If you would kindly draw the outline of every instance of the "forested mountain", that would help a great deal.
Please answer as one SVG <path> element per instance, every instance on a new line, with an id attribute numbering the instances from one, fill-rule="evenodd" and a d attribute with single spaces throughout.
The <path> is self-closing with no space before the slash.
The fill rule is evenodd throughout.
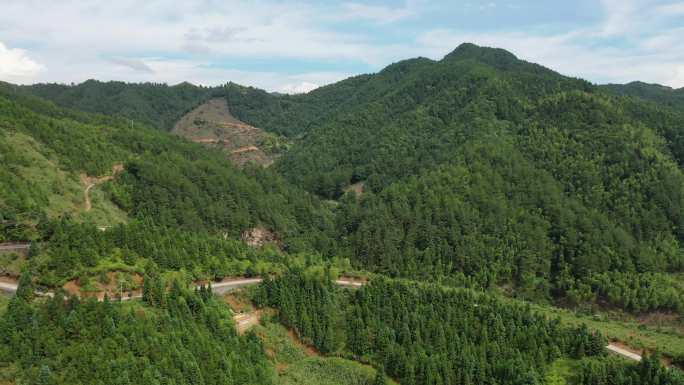
<path id="1" fill-rule="evenodd" d="M 666 274 L 683 270 L 684 258 L 680 244 L 683 238 L 684 176 L 681 170 L 684 116 L 668 108 L 609 95 L 585 81 L 565 77 L 543 67 L 519 60 L 506 51 L 464 44 L 438 62 L 416 59 L 394 64 L 375 75 L 351 79 L 293 99 L 302 103 L 309 98 L 333 100 L 329 95 L 342 95 L 347 101 L 327 116 L 311 113 L 306 133 L 276 166 L 291 181 L 327 198 L 338 198 L 350 183 L 364 183 L 366 192 L 361 199 L 343 198 L 337 213 L 340 255 L 351 255 L 358 265 L 395 276 L 445 277 L 481 287 L 513 283 L 519 293 L 544 298 L 560 295 L 578 303 L 599 298 L 638 311 L 653 308 L 682 309 L 682 290 Z M 647 301 L 639 294 L 643 287 L 654 294 Z"/>
<path id="2" fill-rule="evenodd" d="M 35 95 L 52 101 L 61 106 L 89 112 L 121 116 L 143 124 L 165 130 L 170 130 L 180 117 L 209 98 L 212 88 L 200 87 L 187 83 L 183 83 L 173 86 L 151 83 L 130 84 L 116 81 L 102 82 L 95 80 L 89 80 L 78 85 L 52 84 L 39 84 L 28 86 L 22 86 L 21 89 Z"/>
<path id="3" fill-rule="evenodd" d="M 664 106 L 667 106 L 684 111 L 684 88 L 676 89 L 666 86 L 635 81 L 627 84 L 608 84 L 600 86 L 616 94 L 626 96 L 631 96 L 654 102 Z"/>
<path id="4" fill-rule="evenodd" d="M 536 313 L 507 296 L 589 311 L 609 309 L 670 320 L 684 313 L 684 112 L 678 109 L 678 92 L 638 84 L 600 87 L 521 60 L 507 51 L 464 44 L 439 61 L 422 58 L 400 61 L 375 74 L 361 75 L 299 95 L 280 95 L 231 83 L 213 88 L 89 81 L 79 85 L 0 86 L 0 241 L 34 241 L 26 256 L 13 257 L 42 289 L 75 286 L 93 291 L 117 285 L 144 292 L 144 303 L 116 304 L 60 298 L 33 301 L 24 289 L 0 319 L 0 375 L 11 374 L 25 383 L 86 383 L 92 375 L 106 382 L 167 384 L 272 383 L 274 373 L 256 335 L 237 337 L 225 308 L 204 291 L 192 293 L 161 277 L 177 277 L 185 282 L 260 274 L 266 280 L 253 296 L 257 304 L 277 309 L 276 317 L 321 354 L 338 355 L 377 366 L 378 383 L 384 383 L 384 372 L 402 384 L 540 384 L 558 358 L 576 362 L 573 384 L 682 384 L 681 376 L 661 368 L 653 357 L 634 367 L 604 358 L 604 337 L 585 328 L 568 327 Z M 219 149 L 206 148 L 167 132 L 192 108 L 182 128 L 201 139 L 211 134 L 200 119 L 208 99 L 223 111 L 213 124 L 258 127 L 260 138 L 284 139 L 273 167 L 233 167 Z M 371 284 L 353 292 L 331 286 L 332 269 L 372 275 Z M 110 355 L 117 356 L 115 370 L 89 363 Z M 225 134 L 210 139 L 235 141 L 235 149 L 249 146 Z M 130 350 L 116 344 L 135 340 Z M 312 278 L 311 269 L 326 278 Z"/>
<path id="5" fill-rule="evenodd" d="M 515 293 L 542 300 L 563 298 L 573 305 L 601 300 L 635 312 L 653 309 L 682 310 L 684 299 L 682 288 L 669 275 L 683 270 L 684 205 L 684 116 L 669 107 L 611 95 L 585 81 L 564 76 L 538 65 L 522 61 L 507 51 L 464 44 L 439 61 L 420 58 L 395 63 L 376 74 L 358 76 L 298 96 L 278 95 L 233 84 L 206 90 L 190 86 L 118 85 L 119 92 L 140 94 L 145 89 L 165 100 L 198 100 L 207 95 L 226 98 L 231 114 L 242 121 L 293 138 L 292 146 L 270 170 L 236 171 L 222 163 L 214 152 L 202 153 L 190 144 L 119 121 L 110 135 L 115 146 L 104 151 L 109 158 L 89 173 L 99 175 L 114 162 L 127 162 L 124 172 L 105 188 L 110 202 L 129 217 L 154 220 L 155 225 L 237 235 L 244 229 L 261 226 L 278 232 L 287 251 L 316 250 L 328 256 L 351 257 L 356 267 L 396 276 L 435 278 L 482 288 L 513 285 Z M 52 93 L 52 100 L 82 88 L 104 96 L 114 85 L 91 82 Z M 324 198 L 338 200 L 334 212 L 313 197 L 298 192 L 300 187 Z M 151 98 L 138 104 L 157 117 L 163 116 Z M 365 192 L 359 199 L 344 193 L 352 183 Z M 114 101 L 105 112 L 117 115 L 127 107 Z M 185 88 L 192 97 L 178 99 Z"/>
<path id="6" fill-rule="evenodd" d="M 131 125 L 124 120 L 58 108 L 48 102 L 14 91 L 12 86 L 0 88 L 0 146 L 3 166 L 0 170 L 0 201 L 2 226 L 0 240 L 39 240 L 48 236 L 45 225 L 48 221 L 68 216 L 82 222 L 96 222 L 86 211 L 83 200 L 86 184 L 78 182 L 78 174 L 95 177 L 111 173 L 112 165 L 121 164 L 123 170 L 112 181 L 103 184 L 101 195 L 110 211 L 102 210 L 98 225 L 103 226 L 133 220 L 179 230 L 237 237 L 245 230 L 256 227 L 274 231 L 281 240 L 285 249 L 313 249 L 308 240 L 312 240 L 331 223 L 327 209 L 315 198 L 290 185 L 274 172 L 257 168 L 240 170 L 232 166 L 218 150 L 208 150 L 199 145 L 139 124 Z M 72 201 L 63 203 L 59 198 L 67 190 L 76 188 L 76 192 L 69 196 Z M 108 217 L 115 210 L 120 218 Z"/>

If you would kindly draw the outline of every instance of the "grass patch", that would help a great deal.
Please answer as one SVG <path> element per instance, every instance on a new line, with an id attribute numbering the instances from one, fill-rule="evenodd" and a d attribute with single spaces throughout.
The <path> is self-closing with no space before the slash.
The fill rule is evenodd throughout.
<path id="1" fill-rule="evenodd" d="M 6 294 L 2 292 L 0 292 L 0 314 L 3 314 L 5 311 L 10 301 L 10 297 Z"/>
<path id="2" fill-rule="evenodd" d="M 650 351 L 658 351 L 673 358 L 684 357 L 684 336 L 674 329 L 653 327 L 634 321 L 623 321 L 613 320 L 600 315 L 583 315 L 569 310 L 539 305 L 530 305 L 536 310 L 545 314 L 551 318 L 559 317 L 562 323 L 568 325 L 578 325 L 585 324 L 591 329 L 597 330 L 604 334 L 607 338 L 621 341 L 636 349 L 646 349 Z"/>
<path id="3" fill-rule="evenodd" d="M 17 253 L 13 252 L 0 252 L 0 275 L 18 276 L 21 272 L 27 261 L 26 257 Z"/>
<path id="4" fill-rule="evenodd" d="M 566 358 L 562 358 L 555 361 L 549 368 L 545 378 L 545 383 L 548 385 L 567 385 L 571 384 L 570 380 L 576 372 L 578 364 L 578 361 L 576 360 Z"/>
<path id="5" fill-rule="evenodd" d="M 356 362 L 336 357 L 325 358 L 319 357 L 309 357 L 290 366 L 279 376 L 279 385 L 364 385 L 371 384 L 375 377 L 376 371 L 372 367 L 360 364 Z"/>
<path id="6" fill-rule="evenodd" d="M 48 202 L 43 208 L 49 217 L 57 217 L 67 214 L 80 221 L 92 223 L 98 226 L 109 226 L 127 221 L 127 215 L 109 200 L 99 186 L 92 188 L 90 192 L 92 204 L 92 209 L 89 213 L 84 212 L 84 187 L 81 183 L 78 175 L 65 171 L 61 168 L 57 158 L 39 143 L 29 136 L 22 133 L 12 132 L 5 136 L 6 143 L 14 148 L 20 148 L 24 166 L 18 167 L 17 174 L 23 179 L 31 182 L 31 188 L 35 189 L 38 196 L 46 197 Z"/>
<path id="7" fill-rule="evenodd" d="M 282 385 L 366 385 L 372 383 L 376 375 L 376 370 L 370 366 L 350 360 L 337 357 L 331 357 L 319 356 L 311 350 L 294 340 L 291 335 L 283 325 L 267 319 L 262 325 L 255 326 L 254 330 L 263 342 L 265 351 L 276 367 L 278 374 L 277 384 Z M 388 379 L 388 385 L 397 383 Z"/>

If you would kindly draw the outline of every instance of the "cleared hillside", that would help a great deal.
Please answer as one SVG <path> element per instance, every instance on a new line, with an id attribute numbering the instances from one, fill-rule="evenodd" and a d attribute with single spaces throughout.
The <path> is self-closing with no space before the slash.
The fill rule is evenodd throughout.
<path id="1" fill-rule="evenodd" d="M 225 98 L 214 98 L 197 107 L 182 117 L 175 125 L 171 132 L 197 143 L 218 148 L 225 152 L 233 163 L 240 165 L 251 163 L 266 166 L 271 165 L 281 148 L 279 139 L 275 136 L 241 121 L 232 116 Z"/>

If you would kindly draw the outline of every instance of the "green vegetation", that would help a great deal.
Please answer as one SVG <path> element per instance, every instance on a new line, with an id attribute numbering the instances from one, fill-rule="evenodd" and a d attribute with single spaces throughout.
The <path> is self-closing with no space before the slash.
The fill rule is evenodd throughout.
<path id="1" fill-rule="evenodd" d="M 684 130 L 684 115 L 675 104 L 675 92 L 648 89 L 638 98 L 623 97 L 520 59 L 505 51 L 464 44 L 438 62 L 421 58 L 395 63 L 376 74 L 359 76 L 298 96 L 277 95 L 233 84 L 212 88 L 89 81 L 78 86 L 42 85 L 23 87 L 0 85 L 0 241 L 37 241 L 28 258 L 0 254 L 3 273 L 22 273 L 22 288 L 0 319 L 0 378 L 39 384 L 119 383 L 123 384 L 302 383 L 384 384 L 385 373 L 406 385 L 439 384 L 682 384 L 679 375 L 661 368 L 655 355 L 637 366 L 604 357 L 605 335 L 684 361 L 681 324 L 662 327 L 581 314 L 607 310 L 635 316 L 647 313 L 680 316 L 684 313 Z M 216 96 L 225 98 L 234 117 L 270 132 L 258 143 L 281 155 L 271 168 L 231 166 L 219 149 L 208 149 L 165 132 L 187 111 Z M 179 282 L 246 274 L 267 276 L 254 297 L 258 304 L 278 308 L 278 320 L 325 356 L 309 356 L 274 323 L 258 327 L 266 349 L 255 334 L 237 337 L 228 311 L 205 290 L 189 293 Z M 60 298 L 31 301 L 30 271 L 40 286 L 59 287 L 76 278 L 84 291 L 94 292 L 114 279 L 130 288 L 142 284 L 144 303 L 113 304 Z M 377 274 L 369 285 L 354 291 L 334 287 L 329 279 L 352 267 Z M 102 183 L 91 190 L 92 210 L 85 210 L 84 187 L 95 179 Z M 257 232 L 266 246 L 250 247 L 240 240 Z M 344 192 L 358 182 L 365 187 L 362 196 Z M 549 303 L 573 308 L 581 313 L 552 308 Z"/>
<path id="2" fill-rule="evenodd" d="M 545 383 L 548 385 L 568 385 L 570 380 L 577 371 L 578 366 L 577 363 L 579 361 L 565 358 L 562 358 L 555 361 L 549 368 L 545 378 Z"/>
<path id="3" fill-rule="evenodd" d="M 262 319 L 263 325 L 257 325 L 254 331 L 263 341 L 264 349 L 271 357 L 278 370 L 278 384 L 285 385 L 371 385 L 378 372 L 371 367 L 349 360 L 337 357 L 327 357 L 317 356 L 315 352 L 308 353 L 302 345 L 295 342 L 283 326 L 272 321 Z"/>
<path id="4" fill-rule="evenodd" d="M 583 314 L 565 309 L 532 304 L 533 309 L 546 315 L 550 318 L 557 318 L 564 324 L 571 326 L 587 325 L 591 330 L 598 330 L 609 339 L 621 341 L 636 349 L 642 349 L 653 352 L 657 351 L 664 354 L 678 362 L 684 362 L 684 334 L 676 327 L 657 326 L 647 325 L 635 319 L 620 320 L 612 319 L 606 315 Z"/>
<path id="5" fill-rule="evenodd" d="M 383 279 L 377 279 L 357 290 L 336 289 L 331 282 L 315 278 L 309 278 L 302 272 L 292 271 L 275 280 L 265 280 L 255 297 L 259 302 L 278 308 L 280 321 L 294 329 L 306 341 L 311 341 L 321 352 L 343 354 L 379 365 L 402 384 L 428 384 L 451 383 L 474 384 L 492 383 L 503 384 L 528 384 L 542 381 L 549 365 L 561 357 L 602 356 L 605 341 L 601 335 L 592 333 L 583 327 L 575 328 L 562 327 L 557 320 L 551 321 L 527 307 L 502 301 L 496 297 L 462 289 L 447 289 L 428 284 L 418 285 Z"/>
<path id="6" fill-rule="evenodd" d="M 657 84 L 649 84 L 636 81 L 626 84 L 611 84 L 603 85 L 602 88 L 619 95 L 636 97 L 642 99 L 654 102 L 660 105 L 670 107 L 684 111 L 684 88 L 675 89 Z"/>
<path id="7" fill-rule="evenodd" d="M 252 333 L 242 337 L 237 335 L 228 309 L 210 294 L 194 293 L 174 284 L 168 294 L 155 306 L 136 303 L 119 303 L 88 301 L 82 302 L 74 298 L 66 300 L 60 295 L 41 303 L 31 302 L 28 296 L 18 294 L 10 303 L 6 312 L 0 319 L 0 373 L 23 384 L 150 384 L 272 384 L 273 373 L 258 338 Z"/>
<path id="8" fill-rule="evenodd" d="M 211 88 L 198 87 L 185 82 L 171 87 L 164 84 L 149 83 L 131 84 L 113 81 L 107 82 L 100 82 L 93 79 L 77 85 L 49 84 L 39 84 L 21 87 L 21 90 L 52 101 L 61 106 L 89 112 L 124 117 L 145 125 L 169 131 L 180 117 L 210 97 Z"/>
<path id="9" fill-rule="evenodd" d="M 617 358 L 598 360 L 583 360 L 580 364 L 579 372 L 576 377 L 576 384 L 581 385 L 597 385 L 608 384 L 612 385 L 647 384 L 679 385 L 684 384 L 684 376 L 681 371 L 674 369 L 666 369 L 660 364 L 658 356 L 654 355 L 643 359 L 639 364 L 628 364 L 623 360 Z"/>
<path id="10" fill-rule="evenodd" d="M 334 357 L 330 358 L 311 357 L 295 363 L 288 367 L 279 378 L 279 384 L 284 385 L 371 385 L 377 371 L 370 367 L 359 364 L 349 360 Z"/>

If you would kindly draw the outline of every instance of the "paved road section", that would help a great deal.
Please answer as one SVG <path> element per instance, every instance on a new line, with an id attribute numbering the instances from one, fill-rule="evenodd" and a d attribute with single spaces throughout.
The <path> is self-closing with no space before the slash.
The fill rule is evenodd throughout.
<path id="1" fill-rule="evenodd" d="M 216 294 L 224 294 L 231 291 L 245 286 L 254 285 L 262 282 L 262 278 L 247 278 L 243 279 L 239 279 L 220 282 L 211 283 L 212 291 Z M 336 284 L 340 286 L 356 288 L 363 286 L 365 282 L 354 281 L 343 279 L 334 281 Z M 10 294 L 15 294 L 17 289 L 17 283 L 0 282 L 0 291 Z M 136 295 L 130 296 L 124 295 L 123 300 L 137 299 L 143 297 L 140 295 Z"/>
<path id="2" fill-rule="evenodd" d="M 216 294 L 223 294 L 244 286 L 253 285 L 262 282 L 262 278 L 245 278 L 247 279 L 242 279 L 226 281 L 222 282 L 211 283 L 212 292 Z"/>
<path id="3" fill-rule="evenodd" d="M 608 350 L 614 353 L 629 359 L 636 361 L 640 361 L 642 360 L 642 356 L 640 356 L 640 355 L 627 350 L 620 347 L 611 343 L 605 348 Z"/>

